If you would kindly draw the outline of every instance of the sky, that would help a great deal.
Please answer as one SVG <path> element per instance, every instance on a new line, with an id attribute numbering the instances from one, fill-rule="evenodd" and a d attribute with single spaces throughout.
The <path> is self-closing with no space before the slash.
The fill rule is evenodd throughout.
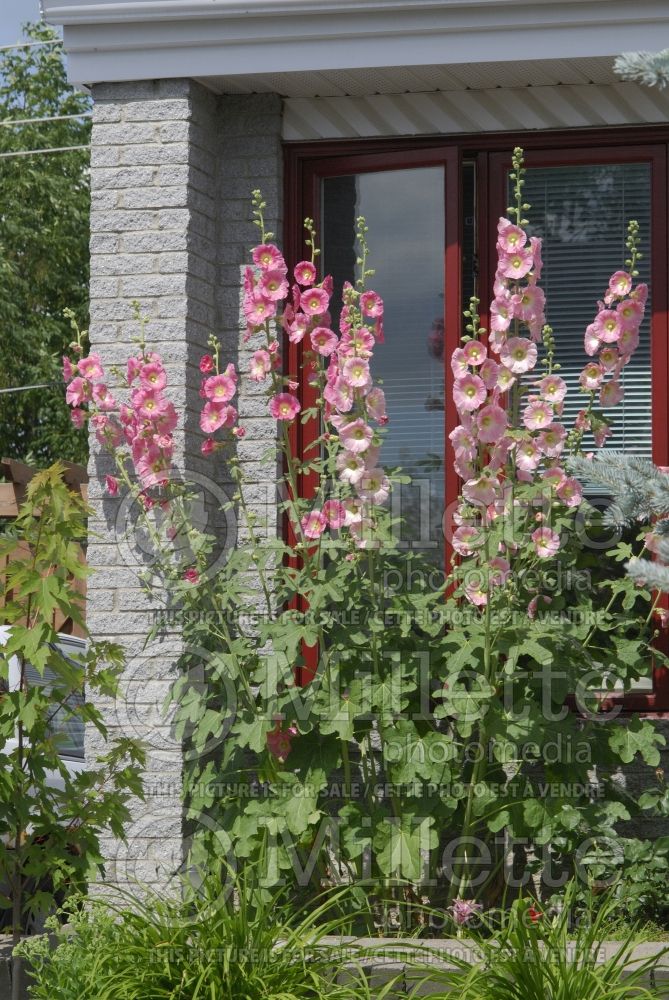
<path id="1" fill-rule="evenodd" d="M 0 0 L 0 46 L 10 45 L 22 39 L 21 26 L 25 21 L 35 21 L 40 19 L 39 6 L 39 0 Z"/>

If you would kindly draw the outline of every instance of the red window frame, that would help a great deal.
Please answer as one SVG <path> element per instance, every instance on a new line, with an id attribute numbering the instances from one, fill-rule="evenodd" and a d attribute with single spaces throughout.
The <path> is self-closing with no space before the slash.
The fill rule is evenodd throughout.
<path id="1" fill-rule="evenodd" d="M 449 390 L 452 381 L 449 359 L 460 338 L 462 307 L 461 246 L 462 242 L 461 167 L 464 160 L 476 162 L 476 231 L 479 265 L 477 281 L 481 303 L 483 325 L 487 325 L 487 309 L 495 266 L 494 221 L 507 210 L 506 177 L 515 145 L 524 148 L 527 167 L 648 161 L 651 165 L 651 185 L 653 209 L 652 254 L 652 305 L 651 332 L 653 459 L 657 465 L 669 466 L 669 245 L 669 213 L 667 165 L 669 150 L 669 127 L 643 127 L 513 134 L 503 133 L 409 139 L 337 141 L 287 144 L 284 149 L 285 181 L 285 214 L 284 243 L 289 263 L 302 259 L 303 219 L 311 216 L 319 230 L 321 182 L 324 178 L 364 172 L 443 165 L 445 176 L 445 237 L 444 242 L 445 336 L 444 363 L 447 389 L 445 469 L 452 468 L 453 456 L 448 434 L 458 420 Z M 669 670 L 651 663 L 654 690 L 611 697 L 606 704 L 614 703 L 623 711 L 669 718 Z M 313 421 L 304 426 L 296 422 L 291 428 L 291 446 L 301 454 L 313 438 Z M 299 372 L 303 347 L 284 343 L 288 372 Z M 445 504 L 457 499 L 459 485 L 455 476 L 446 474 Z M 299 391 L 305 408 L 314 404 L 314 392 L 303 375 Z M 299 484 L 303 497 L 315 495 L 315 476 L 304 475 Z M 308 681 L 316 666 L 309 662 L 301 680 Z M 669 652 L 669 635 L 662 636 L 662 648 Z"/>

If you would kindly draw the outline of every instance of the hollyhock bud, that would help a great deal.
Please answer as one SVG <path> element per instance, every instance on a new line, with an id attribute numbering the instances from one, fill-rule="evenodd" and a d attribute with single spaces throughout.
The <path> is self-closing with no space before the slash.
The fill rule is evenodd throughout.
<path id="1" fill-rule="evenodd" d="M 197 584 L 200 578 L 199 573 L 196 567 L 189 567 L 183 572 L 182 579 L 187 582 L 193 584 Z"/>
<path id="2" fill-rule="evenodd" d="M 199 365 L 200 372 L 203 374 L 208 374 L 215 370 L 215 364 L 213 356 L 209 355 L 204 355 L 201 359 Z"/>
<path id="3" fill-rule="evenodd" d="M 107 491 L 110 496 L 117 496 L 119 491 L 119 482 L 117 478 L 108 474 L 105 478 L 105 483 Z"/>
<path id="4" fill-rule="evenodd" d="M 214 452 L 215 447 L 215 443 L 212 438 L 208 438 L 204 440 L 201 446 L 201 453 L 204 455 L 209 455 Z"/>

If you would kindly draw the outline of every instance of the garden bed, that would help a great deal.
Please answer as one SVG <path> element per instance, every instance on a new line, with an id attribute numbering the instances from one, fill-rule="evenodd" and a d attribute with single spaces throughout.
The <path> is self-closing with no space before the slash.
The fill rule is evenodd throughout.
<path id="1" fill-rule="evenodd" d="M 456 967 L 453 960 L 475 961 L 476 949 L 472 942 L 466 939 L 439 939 L 417 942 L 413 940 L 343 937 L 325 937 L 321 945 L 332 947 L 341 959 L 341 970 L 337 976 L 337 982 L 346 984 L 346 965 L 364 968 L 372 987 L 379 988 L 400 976 L 392 996 L 399 997 L 411 994 L 415 996 L 429 996 L 444 993 L 444 984 L 439 982 L 440 975 Z M 669 956 L 666 943 L 650 941 L 638 946 L 634 952 L 634 960 L 643 961 L 657 954 L 658 960 L 647 984 L 657 989 L 661 997 L 669 998 Z M 0 1000 L 10 1000 L 11 994 L 10 964 L 12 948 L 10 936 L 0 935 Z M 612 941 L 603 944 L 597 957 L 599 963 L 611 957 L 621 946 L 620 942 Z M 435 982 L 426 981 L 429 972 L 415 968 L 418 962 L 435 968 Z M 371 949 L 381 954 L 371 957 L 367 955 L 360 961 L 355 956 Z M 25 987 L 20 996 L 22 1000 L 28 1000 Z"/>

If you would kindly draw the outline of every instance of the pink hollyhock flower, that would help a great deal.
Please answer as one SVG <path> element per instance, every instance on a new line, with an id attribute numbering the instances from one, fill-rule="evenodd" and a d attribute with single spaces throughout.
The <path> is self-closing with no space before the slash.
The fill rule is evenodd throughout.
<path id="1" fill-rule="evenodd" d="M 554 403 L 562 402 L 566 396 L 567 386 L 563 379 L 554 375 L 544 376 L 538 384 L 539 391 L 542 397 L 547 400 Z"/>
<path id="2" fill-rule="evenodd" d="M 498 226 L 498 237 L 497 246 L 504 252 L 511 254 L 525 247 L 527 240 L 527 236 L 524 230 L 507 219 L 500 219 Z"/>
<path id="3" fill-rule="evenodd" d="M 454 430 L 449 433 L 449 437 L 456 452 L 462 452 L 467 454 L 471 459 L 476 453 L 476 443 L 473 435 L 468 429 L 459 424 Z"/>
<path id="4" fill-rule="evenodd" d="M 488 565 L 492 571 L 489 576 L 489 582 L 494 586 L 503 586 L 507 581 L 510 575 L 511 570 L 509 560 L 499 556 L 491 559 Z"/>
<path id="5" fill-rule="evenodd" d="M 552 487 L 556 488 L 566 478 L 564 470 L 560 467 L 555 465 L 549 468 L 544 472 L 543 479 L 549 483 Z"/>
<path id="6" fill-rule="evenodd" d="M 527 323 L 534 320 L 541 326 L 543 325 L 545 304 L 545 295 L 542 289 L 536 285 L 527 285 L 519 294 L 513 297 L 514 313 L 517 317 Z"/>
<path id="7" fill-rule="evenodd" d="M 530 245 L 534 259 L 534 267 L 533 271 L 535 279 L 538 281 L 540 280 L 543 267 L 542 252 L 542 239 L 535 237 L 530 237 Z"/>
<path id="8" fill-rule="evenodd" d="M 323 288 L 313 287 L 302 293 L 300 297 L 300 305 L 304 313 L 308 316 L 319 316 L 325 313 L 328 307 L 329 302 L 329 298 L 326 292 Z"/>
<path id="9" fill-rule="evenodd" d="M 521 374 L 530 370 L 536 365 L 537 357 L 537 349 L 536 344 L 526 338 L 514 337 L 506 341 L 501 352 L 501 360 L 506 367 L 515 374 Z"/>
<path id="10" fill-rule="evenodd" d="M 280 724 L 277 723 L 276 729 L 268 733 L 266 739 L 268 751 L 282 763 L 285 761 L 291 751 L 292 740 L 298 733 L 297 728 L 293 725 L 289 726 L 287 730 L 282 731 Z"/>
<path id="11" fill-rule="evenodd" d="M 523 413 L 523 420 L 524 426 L 531 430 L 540 430 L 545 428 L 552 423 L 553 417 L 553 412 L 551 407 L 546 401 L 538 399 L 533 399 L 526 407 Z"/>
<path id="12" fill-rule="evenodd" d="M 365 461 L 357 454 L 351 451 L 342 450 L 336 458 L 336 464 L 341 481 L 356 485 L 360 480 L 366 469 Z"/>
<path id="13" fill-rule="evenodd" d="M 611 436 L 612 432 L 609 426 L 602 421 L 592 428 L 592 431 L 596 446 L 599 448 L 603 447 L 607 439 Z"/>
<path id="14" fill-rule="evenodd" d="M 300 523 L 305 537 L 311 540 L 316 540 L 322 535 L 327 525 L 327 519 L 322 511 L 313 511 L 302 517 Z"/>
<path id="15" fill-rule="evenodd" d="M 451 357 L 451 367 L 453 374 L 456 379 L 462 378 L 469 374 L 469 362 L 464 350 L 461 348 L 457 348 L 453 353 Z"/>
<path id="16" fill-rule="evenodd" d="M 575 429 L 580 432 L 584 432 L 590 430 L 590 419 L 584 410 L 580 410 L 577 414 L 574 424 Z"/>
<path id="17" fill-rule="evenodd" d="M 623 329 L 618 340 L 618 348 L 620 355 L 629 358 L 637 348 L 639 344 L 639 334 L 637 330 L 627 329 Z"/>
<path id="18" fill-rule="evenodd" d="M 491 320 L 490 322 L 492 330 L 498 332 L 507 332 L 513 318 L 513 306 L 509 298 L 497 297 L 492 302 L 490 306 Z"/>
<path id="19" fill-rule="evenodd" d="M 71 406 L 79 406 L 83 403 L 91 400 L 91 384 L 80 377 L 75 377 L 66 388 L 66 401 Z"/>
<path id="20" fill-rule="evenodd" d="M 487 352 L 485 346 L 478 341 L 472 340 L 465 345 L 463 352 L 469 365 L 475 366 L 479 366 L 483 364 L 487 357 Z"/>
<path id="21" fill-rule="evenodd" d="M 472 526 L 462 525 L 457 528 L 453 534 L 451 545 L 458 554 L 464 556 L 472 555 L 476 548 L 483 544 L 483 538 L 480 529 Z"/>
<path id="22" fill-rule="evenodd" d="M 85 410 L 77 408 L 71 410 L 70 417 L 73 425 L 78 429 L 82 429 L 85 423 L 87 414 Z"/>
<path id="23" fill-rule="evenodd" d="M 521 279 L 527 275 L 532 268 L 533 264 L 533 255 L 531 247 L 520 248 L 510 253 L 503 252 L 500 256 L 499 261 L 499 271 L 502 276 L 516 281 Z"/>
<path id="24" fill-rule="evenodd" d="M 563 449 L 566 436 L 564 425 L 554 422 L 539 434 L 537 438 L 537 442 L 544 455 L 551 458 L 555 458 L 559 456 Z"/>
<path id="25" fill-rule="evenodd" d="M 336 334 L 331 330 L 326 327 L 317 327 L 311 332 L 310 337 L 312 348 L 319 354 L 324 357 L 330 356 L 337 346 L 338 340 Z"/>
<path id="26" fill-rule="evenodd" d="M 590 362 L 585 366 L 580 375 L 579 379 L 579 383 L 582 389 L 586 391 L 593 391 L 599 388 L 602 382 L 605 373 L 603 367 L 599 364 L 595 362 Z"/>
<path id="27" fill-rule="evenodd" d="M 215 366 L 214 359 L 211 355 L 204 355 L 200 360 L 199 367 L 201 374 L 208 374 L 213 371 Z"/>
<path id="28" fill-rule="evenodd" d="M 379 295 L 373 291 L 365 291 L 360 298 L 360 308 L 364 316 L 372 318 L 379 318 L 383 316 L 384 310 L 383 301 Z"/>
<path id="29" fill-rule="evenodd" d="M 517 468 L 525 472 L 530 472 L 535 470 L 538 466 L 541 460 L 542 455 L 540 450 L 532 439 L 518 443 L 516 450 L 516 464 Z"/>
<path id="30" fill-rule="evenodd" d="M 144 363 L 144 359 L 140 357 L 131 357 L 127 360 L 126 373 L 128 387 L 132 384 L 137 377 Z"/>
<path id="31" fill-rule="evenodd" d="M 342 502 L 332 499 L 324 503 L 322 511 L 327 521 L 329 527 L 333 529 L 339 529 L 345 524 L 346 512 Z"/>
<path id="32" fill-rule="evenodd" d="M 275 302 L 283 300 L 288 293 L 289 287 L 285 274 L 277 270 L 268 270 L 263 273 L 258 284 L 258 289 L 261 295 L 270 300 Z"/>
<path id="33" fill-rule="evenodd" d="M 479 410 L 476 421 L 478 438 L 481 442 L 490 443 L 497 441 L 505 432 L 507 428 L 507 416 L 505 410 L 493 403 L 486 406 Z"/>
<path id="34" fill-rule="evenodd" d="M 136 470 L 144 489 L 160 485 L 167 482 L 169 478 L 169 466 L 168 461 L 159 449 L 153 448 L 149 448 L 145 454 L 140 458 L 136 464 Z"/>
<path id="35" fill-rule="evenodd" d="M 499 371 L 499 365 L 493 360 L 489 358 L 482 363 L 479 373 L 479 375 L 488 391 L 496 387 Z"/>
<path id="36" fill-rule="evenodd" d="M 203 442 L 201 446 L 201 453 L 204 455 L 210 455 L 215 449 L 215 441 L 211 438 L 207 438 Z"/>
<path id="37" fill-rule="evenodd" d="M 63 355 L 62 360 L 63 381 L 68 382 L 74 377 L 75 368 L 69 358 Z"/>
<path id="38" fill-rule="evenodd" d="M 163 400 L 164 407 L 160 414 L 154 419 L 153 424 L 155 431 L 162 434 L 170 434 L 176 427 L 178 423 L 178 415 L 172 402 Z"/>
<path id="39" fill-rule="evenodd" d="M 316 268 L 313 263 L 306 261 L 302 261 L 296 265 L 294 272 L 294 276 L 297 283 L 303 286 L 310 286 L 314 284 L 317 274 Z"/>
<path id="40" fill-rule="evenodd" d="M 224 404 L 229 402 L 235 394 L 236 390 L 236 381 L 227 375 L 219 375 L 211 376 L 204 381 L 203 388 L 204 394 L 207 399 L 218 404 Z"/>
<path id="41" fill-rule="evenodd" d="M 227 429 L 233 426 L 237 418 L 237 411 L 233 406 L 227 405 L 222 405 L 212 402 L 207 402 L 204 407 L 200 416 L 200 427 L 205 434 L 210 435 L 214 433 L 221 428 Z"/>
<path id="42" fill-rule="evenodd" d="M 505 464 L 507 460 L 508 454 L 513 444 L 513 440 L 506 435 L 496 441 L 489 460 L 488 466 L 491 471 L 498 472 Z"/>
<path id="43" fill-rule="evenodd" d="M 159 415 L 164 409 L 167 402 L 159 390 L 147 389 L 137 389 L 132 394 L 131 403 L 141 419 L 150 420 Z"/>
<path id="44" fill-rule="evenodd" d="M 644 283 L 639 283 L 634 290 L 630 292 L 630 296 L 634 299 L 638 301 L 644 306 L 648 297 L 648 286 Z"/>
<path id="45" fill-rule="evenodd" d="M 389 495 L 390 489 L 390 483 L 382 468 L 376 467 L 370 469 L 366 469 L 361 478 L 357 486 L 358 492 L 362 499 L 374 504 L 379 505 L 384 504 Z"/>
<path id="46" fill-rule="evenodd" d="M 274 301 L 263 295 L 261 291 L 256 289 L 244 302 L 244 314 L 249 324 L 254 327 L 260 326 L 276 315 L 276 305 Z"/>
<path id="47" fill-rule="evenodd" d="M 92 389 L 93 400 L 100 409 L 107 411 L 111 411 L 117 409 L 117 403 L 106 385 L 102 383 L 96 383 Z"/>
<path id="48" fill-rule="evenodd" d="M 347 383 L 354 388 L 364 388 L 371 384 L 371 380 L 368 361 L 361 358 L 351 357 L 344 363 L 342 376 Z"/>
<path id="49" fill-rule="evenodd" d="M 497 388 L 506 393 L 516 382 L 516 378 L 509 368 L 503 365 L 500 365 L 498 371 L 497 384 Z"/>
<path id="50" fill-rule="evenodd" d="M 161 390 L 165 388 L 167 381 L 167 376 L 162 364 L 156 362 L 152 362 L 142 366 L 140 370 L 140 383 L 143 387 Z"/>
<path id="51" fill-rule="evenodd" d="M 99 355 L 92 354 L 87 357 L 80 360 L 77 364 L 77 369 L 82 376 L 90 381 L 94 381 L 104 377 L 104 372 Z"/>
<path id="52" fill-rule="evenodd" d="M 590 356 L 594 356 L 598 351 L 601 345 L 600 330 L 596 323 L 591 323 L 586 329 L 584 337 L 584 345 L 585 353 Z"/>
<path id="53" fill-rule="evenodd" d="M 531 535 L 537 554 L 540 558 L 550 558 L 558 551 L 560 543 L 559 536 L 551 529 L 547 527 L 542 527 L 535 530 Z"/>
<path id="54" fill-rule="evenodd" d="M 107 492 L 110 496 L 114 496 L 118 495 L 119 489 L 119 482 L 117 478 L 110 475 L 105 475 L 105 483 Z"/>
<path id="55" fill-rule="evenodd" d="M 324 393 L 324 397 L 334 408 L 342 413 L 347 413 L 352 409 L 353 403 L 353 389 L 343 378 L 337 377 L 334 382 L 329 383 L 325 388 Z"/>
<path id="56" fill-rule="evenodd" d="M 255 264 L 263 270 L 277 270 L 287 274 L 287 268 L 283 256 L 278 248 L 272 244 L 263 244 L 254 248 L 252 252 L 252 257 Z"/>
<path id="57" fill-rule="evenodd" d="M 465 481 L 471 479 L 475 474 L 475 470 L 470 457 L 464 453 L 456 452 L 456 456 L 453 465 L 453 467 L 459 478 Z"/>
<path id="58" fill-rule="evenodd" d="M 632 280 L 630 275 L 624 271 L 616 271 L 611 277 L 609 283 L 609 288 L 612 295 L 621 298 L 629 294 L 632 287 Z"/>
<path id="59" fill-rule="evenodd" d="M 381 424 L 385 424 L 389 421 L 386 412 L 386 405 L 385 394 L 382 389 L 377 387 L 370 390 L 365 399 L 366 410 L 369 416 Z"/>
<path id="60" fill-rule="evenodd" d="M 468 374 L 463 377 L 455 381 L 453 387 L 453 396 L 457 410 L 473 411 L 479 408 L 486 398 L 486 390 L 483 381 L 477 376 Z"/>
<path id="61" fill-rule="evenodd" d="M 532 621 L 536 618 L 538 606 L 540 600 L 547 605 L 551 603 L 551 598 L 544 595 L 536 595 L 529 603 L 527 609 L 527 615 Z"/>
<path id="62" fill-rule="evenodd" d="M 474 505 L 482 506 L 487 506 L 494 502 L 497 498 L 499 493 L 499 481 L 486 476 L 482 476 L 475 480 L 470 480 L 465 483 L 462 488 L 462 494 L 464 498 Z"/>
<path id="63" fill-rule="evenodd" d="M 620 320 L 621 329 L 634 331 L 638 330 L 644 315 L 644 305 L 640 302 L 630 298 L 619 303 L 616 310 Z"/>
<path id="64" fill-rule="evenodd" d="M 359 327 L 351 329 L 343 334 L 340 344 L 339 351 L 340 356 L 344 356 L 354 354 L 365 357 L 371 356 L 374 346 L 374 338 L 367 327 Z"/>
<path id="65" fill-rule="evenodd" d="M 609 371 L 614 369 L 618 363 L 620 357 L 618 349 L 614 347 L 608 346 L 600 351 L 599 360 L 600 364 L 604 371 Z"/>
<path id="66" fill-rule="evenodd" d="M 294 344 L 300 343 L 303 339 L 310 325 L 310 318 L 300 312 L 295 315 L 293 320 L 286 328 L 289 341 Z"/>
<path id="67" fill-rule="evenodd" d="M 182 579 L 186 582 L 193 584 L 197 584 L 200 578 L 199 573 L 196 567 L 189 567 L 184 571 L 182 575 Z"/>
<path id="68" fill-rule="evenodd" d="M 287 393 L 280 393 L 271 398 L 269 405 L 269 412 L 274 419 L 288 421 L 293 421 L 301 409 L 301 405 L 298 399 L 294 395 Z"/>
<path id="69" fill-rule="evenodd" d="M 256 382 L 260 382 L 264 380 L 271 370 L 271 358 L 268 351 L 262 349 L 255 352 L 252 356 L 249 369 L 249 377 Z"/>
<path id="70" fill-rule="evenodd" d="M 624 397 L 624 391 L 622 386 L 619 381 L 613 379 L 602 386 L 600 393 L 600 405 L 603 407 L 610 407 L 615 405 L 621 401 Z"/>
<path id="71" fill-rule="evenodd" d="M 561 483 L 557 486 L 557 495 L 568 508 L 579 506 L 583 499 L 583 493 L 581 484 L 574 478 L 564 478 Z"/>
<path id="72" fill-rule="evenodd" d="M 367 450 L 372 442 L 373 434 L 372 430 L 362 419 L 358 418 L 342 427 L 340 434 L 341 440 L 346 450 L 359 454 Z"/>
<path id="73" fill-rule="evenodd" d="M 617 311 L 609 310 L 604 309 L 600 312 L 595 321 L 595 325 L 598 331 L 600 340 L 606 343 L 614 343 L 618 340 L 621 330 L 621 320 Z"/>

